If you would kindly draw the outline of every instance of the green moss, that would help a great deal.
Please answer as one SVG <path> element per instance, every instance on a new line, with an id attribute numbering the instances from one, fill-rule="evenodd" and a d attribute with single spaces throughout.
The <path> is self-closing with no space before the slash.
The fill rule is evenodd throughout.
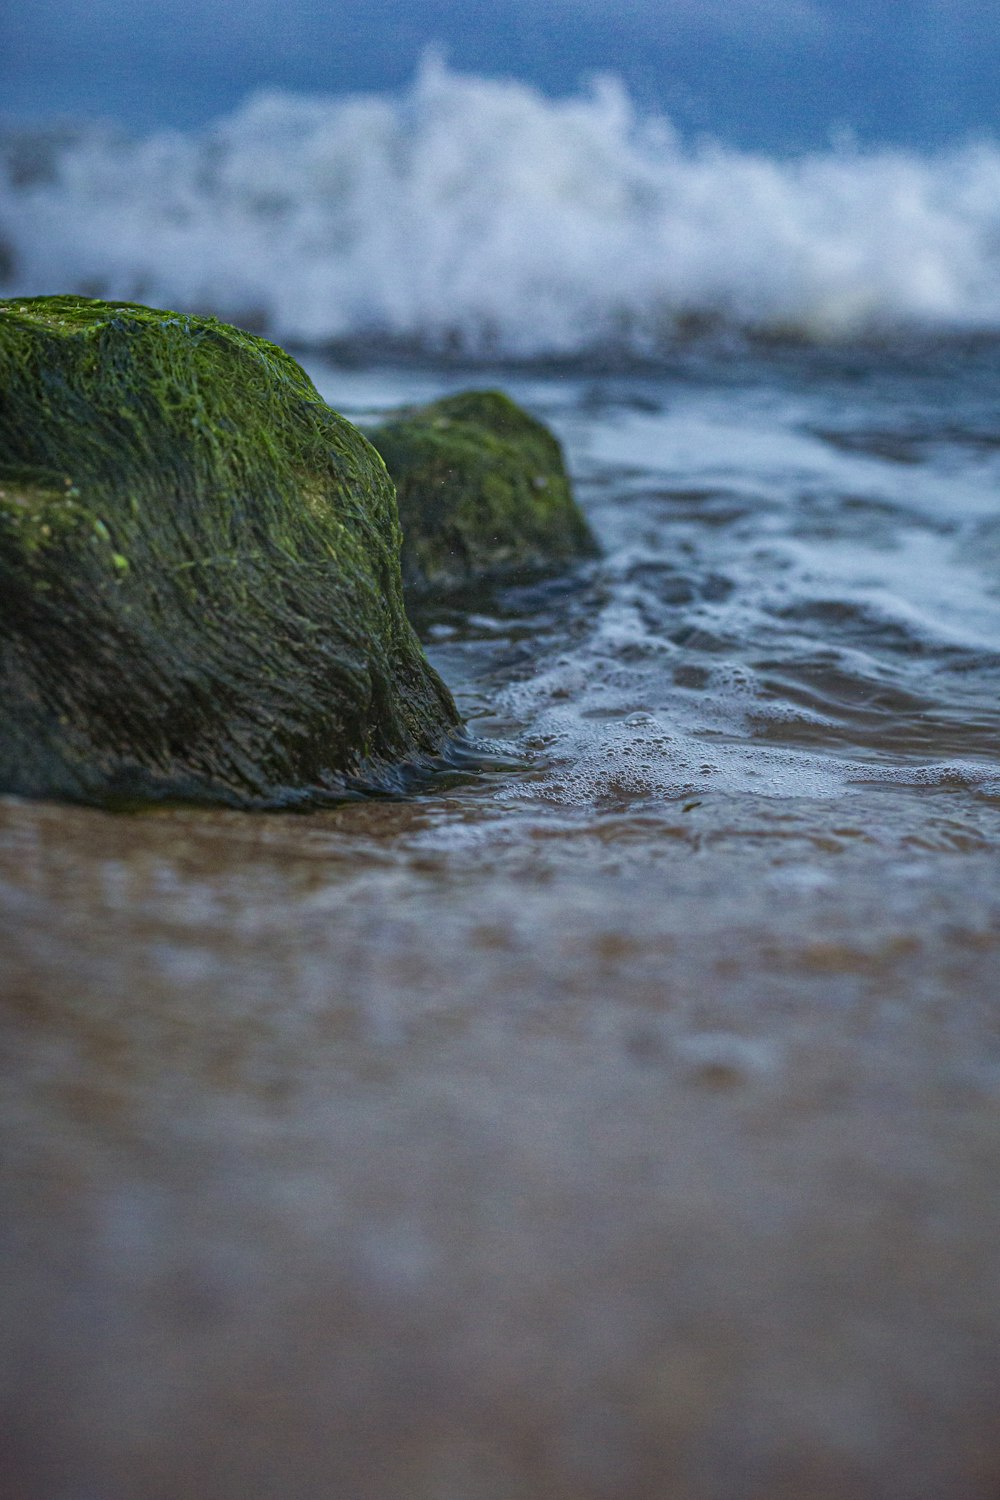
<path id="1" fill-rule="evenodd" d="M 351 425 L 325 405 L 300 367 L 276 346 L 218 322 L 125 304 L 66 297 L 0 302 L 0 790 L 99 801 L 121 796 L 194 798 L 243 805 L 270 805 L 397 785 L 401 766 L 434 755 L 458 721 L 450 696 L 424 658 L 403 611 L 399 563 L 400 536 L 392 485 L 377 453 Z"/>
<path id="2" fill-rule="evenodd" d="M 572 495 L 559 444 L 547 429 L 500 392 L 466 392 L 405 413 L 369 433 L 396 484 L 403 535 L 403 575 L 408 588 L 457 585 L 482 575 L 534 571 L 596 552 L 594 541 Z"/>

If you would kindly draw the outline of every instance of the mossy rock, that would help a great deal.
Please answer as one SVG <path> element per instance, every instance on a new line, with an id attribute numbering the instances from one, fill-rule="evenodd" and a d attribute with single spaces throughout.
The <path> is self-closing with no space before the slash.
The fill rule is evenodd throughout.
<path id="1" fill-rule="evenodd" d="M 392 483 L 379 456 L 355 428 L 326 405 L 297 363 L 274 345 L 218 322 L 135 306 L 69 297 L 0 301 L 0 791 L 105 803 L 119 799 L 176 798 L 245 806 L 286 805 L 405 785 L 407 769 L 435 756 L 459 722 L 451 697 L 422 654 L 403 609 L 399 560 L 400 536 Z"/>
<path id="2" fill-rule="evenodd" d="M 451 587 L 482 576 L 537 572 L 597 552 L 594 540 L 572 494 L 558 441 L 547 428 L 498 391 L 471 391 L 408 410 L 368 433 L 396 484 L 403 537 L 403 577 L 408 588 Z"/>

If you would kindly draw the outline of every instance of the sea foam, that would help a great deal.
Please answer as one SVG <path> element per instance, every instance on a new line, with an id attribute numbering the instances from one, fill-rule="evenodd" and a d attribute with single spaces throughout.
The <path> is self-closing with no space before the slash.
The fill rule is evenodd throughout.
<path id="1" fill-rule="evenodd" d="M 654 355 L 680 333 L 718 327 L 819 339 L 1000 328 L 1000 147 L 983 141 L 927 156 L 838 144 L 823 153 L 785 159 L 749 154 L 712 141 L 685 142 L 665 118 L 639 114 L 617 81 L 604 77 L 573 98 L 551 99 L 522 84 L 459 75 L 429 56 L 405 93 L 323 98 L 272 92 L 255 94 L 234 114 L 196 132 L 161 132 L 138 140 L 97 124 L 6 131 L 0 140 L 0 273 L 7 296 L 72 290 L 214 313 L 302 347 L 348 342 L 486 357 L 580 356 L 599 349 Z"/>

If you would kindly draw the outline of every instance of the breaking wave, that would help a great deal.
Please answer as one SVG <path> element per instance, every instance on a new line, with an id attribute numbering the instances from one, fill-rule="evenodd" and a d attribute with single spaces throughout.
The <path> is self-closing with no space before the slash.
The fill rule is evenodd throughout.
<path id="1" fill-rule="evenodd" d="M 823 153 L 778 160 L 709 142 L 684 142 L 665 118 L 638 114 L 620 84 L 606 77 L 575 97 L 553 100 L 524 85 L 459 75 L 431 55 L 404 94 L 318 98 L 273 91 L 252 96 L 236 113 L 196 132 L 167 131 L 137 139 L 97 124 L 6 130 L 0 139 L 0 279 L 7 296 L 72 290 L 218 314 L 300 347 L 347 343 L 484 357 L 580 356 L 601 349 L 653 356 L 679 336 L 717 328 L 821 340 L 1000 328 L 1000 147 L 982 141 L 926 156 L 840 144 Z"/>

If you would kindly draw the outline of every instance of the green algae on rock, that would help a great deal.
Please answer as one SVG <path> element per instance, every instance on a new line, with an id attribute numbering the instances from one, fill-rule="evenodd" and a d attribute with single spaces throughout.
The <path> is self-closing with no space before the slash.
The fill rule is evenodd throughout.
<path id="1" fill-rule="evenodd" d="M 457 586 L 481 575 L 531 572 L 597 552 L 594 540 L 573 497 L 557 439 L 545 426 L 497 391 L 469 391 L 405 412 L 369 433 L 396 484 L 403 537 L 403 576 L 408 588 Z"/>
<path id="2" fill-rule="evenodd" d="M 95 802 L 170 797 L 245 806 L 301 803 L 405 784 L 406 768 L 434 757 L 460 722 L 450 694 L 426 661 L 404 612 L 399 563 L 400 535 L 392 484 L 379 456 L 357 430 L 325 404 L 299 365 L 278 347 L 217 321 L 117 303 L 62 297 L 0 301 L 0 791 Z"/>

